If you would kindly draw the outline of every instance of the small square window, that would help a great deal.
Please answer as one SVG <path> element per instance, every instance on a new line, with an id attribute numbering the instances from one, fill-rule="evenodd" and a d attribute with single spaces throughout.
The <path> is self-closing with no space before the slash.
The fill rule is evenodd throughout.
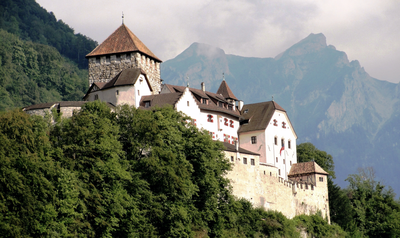
<path id="1" fill-rule="evenodd" d="M 247 158 L 243 158 L 243 164 L 247 164 Z"/>
<path id="2" fill-rule="evenodd" d="M 252 136 L 251 138 L 251 142 L 252 144 L 256 144 L 257 142 L 257 137 L 256 136 Z"/>
<path id="3" fill-rule="evenodd" d="M 202 104 L 207 104 L 207 99 L 203 98 L 202 100 Z"/>
<path id="4" fill-rule="evenodd" d="M 145 101 L 145 108 L 149 108 L 151 105 L 150 101 Z"/>
<path id="5" fill-rule="evenodd" d="M 323 177 L 319 177 L 319 181 L 321 182 L 325 181 L 323 179 Z"/>
<path id="6" fill-rule="evenodd" d="M 223 107 L 223 103 L 222 102 L 218 102 L 218 106 L 221 107 Z"/>
<path id="7" fill-rule="evenodd" d="M 251 159 L 251 165 L 253 165 L 254 167 L 255 163 L 255 159 Z"/>

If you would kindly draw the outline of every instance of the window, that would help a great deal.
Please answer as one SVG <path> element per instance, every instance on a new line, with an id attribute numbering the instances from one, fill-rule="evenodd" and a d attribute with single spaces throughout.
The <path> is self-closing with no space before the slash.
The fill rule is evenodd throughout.
<path id="1" fill-rule="evenodd" d="M 277 120 L 275 119 L 273 120 L 274 124 L 272 125 L 277 126 L 279 126 L 277 124 Z"/>
<path id="2" fill-rule="evenodd" d="M 119 90 L 116 90 L 116 95 L 119 95 Z"/>
<path id="3" fill-rule="evenodd" d="M 234 157 L 232 155 L 231 157 L 231 162 L 235 161 L 234 160 Z"/>
<path id="4" fill-rule="evenodd" d="M 314 187 L 311 183 L 311 190 L 314 190 Z"/>
<path id="5" fill-rule="evenodd" d="M 243 164 L 247 164 L 247 158 L 243 158 Z"/>
<path id="6" fill-rule="evenodd" d="M 270 172 L 270 176 L 272 176 L 272 172 Z"/>
<path id="7" fill-rule="evenodd" d="M 224 118 L 224 125 L 227 126 L 228 126 L 228 119 L 226 118 Z"/>
<path id="8" fill-rule="evenodd" d="M 281 147 L 285 147 L 284 146 L 285 142 L 284 144 L 284 139 L 281 139 Z"/>
<path id="9" fill-rule="evenodd" d="M 207 104 L 207 99 L 206 98 L 202 98 L 202 104 Z"/>
<path id="10" fill-rule="evenodd" d="M 292 166 L 292 161 L 290 161 L 290 166 Z"/>
<path id="11" fill-rule="evenodd" d="M 319 177 L 319 181 L 322 182 L 323 182 L 323 177 Z"/>
<path id="12" fill-rule="evenodd" d="M 278 173 L 278 175 L 281 175 L 281 170 L 279 168 Z"/>
<path id="13" fill-rule="evenodd" d="M 305 189 L 308 189 L 308 184 L 306 182 L 305 187 Z"/>
<path id="14" fill-rule="evenodd" d="M 248 113 L 248 109 L 245 109 L 244 112 L 244 114 Z"/>
<path id="15" fill-rule="evenodd" d="M 286 123 L 284 122 L 282 122 L 282 128 L 286 128 Z"/>
<path id="16" fill-rule="evenodd" d="M 255 159 L 251 159 L 251 165 L 253 165 L 254 167 L 255 163 Z"/>
<path id="17" fill-rule="evenodd" d="M 232 105 L 228 105 L 228 109 L 231 110 L 233 110 L 233 106 Z"/>
<path id="18" fill-rule="evenodd" d="M 276 162 L 278 162 L 278 157 L 276 157 Z"/>
<path id="19" fill-rule="evenodd" d="M 106 63 L 110 63 L 110 56 L 106 56 Z"/>
<path id="20" fill-rule="evenodd" d="M 100 57 L 96 57 L 96 64 L 100 64 Z"/>
<path id="21" fill-rule="evenodd" d="M 230 120 L 230 127 L 233 128 L 234 128 L 233 120 Z"/>
<path id="22" fill-rule="evenodd" d="M 274 144 L 277 145 L 277 137 L 275 137 L 274 140 Z"/>
<path id="23" fill-rule="evenodd" d="M 283 159 L 283 164 L 285 164 L 285 159 Z"/>
<path id="24" fill-rule="evenodd" d="M 251 142 L 252 144 L 256 144 L 257 142 L 257 137 L 256 136 L 252 136 L 251 138 Z"/>
<path id="25" fill-rule="evenodd" d="M 219 107 L 223 107 L 223 103 L 219 101 L 218 103 Z"/>
<path id="26" fill-rule="evenodd" d="M 96 95 L 98 94 L 94 95 L 94 100 L 98 100 L 98 95 Z"/>
<path id="27" fill-rule="evenodd" d="M 188 100 L 187 102 L 187 106 L 191 105 L 190 104 Z"/>
<path id="28" fill-rule="evenodd" d="M 120 55 L 121 54 L 116 54 L 116 61 L 120 61 L 120 57 L 121 59 Z"/>
<path id="29" fill-rule="evenodd" d="M 138 92 L 138 96 L 140 96 L 140 91 L 138 90 L 137 94 Z"/>
<path id="30" fill-rule="evenodd" d="M 213 121 L 213 115 L 208 114 L 207 117 L 208 118 L 207 121 L 212 123 Z"/>
<path id="31" fill-rule="evenodd" d="M 291 149 L 291 141 L 289 139 L 288 144 L 288 149 Z"/>
<path id="32" fill-rule="evenodd" d="M 145 108 L 149 108 L 151 105 L 150 101 L 146 101 L 144 102 L 145 104 Z"/>

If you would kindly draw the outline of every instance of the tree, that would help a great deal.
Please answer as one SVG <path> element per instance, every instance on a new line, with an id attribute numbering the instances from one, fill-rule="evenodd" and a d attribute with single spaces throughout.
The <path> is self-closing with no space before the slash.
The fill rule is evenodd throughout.
<path id="1" fill-rule="evenodd" d="M 376 181 L 373 168 L 369 167 L 370 168 L 359 169 L 359 174 L 350 174 L 346 180 L 350 183 L 347 192 L 354 211 L 353 222 L 354 220 L 354 229 L 359 230 L 361 234 L 367 237 L 400 237 L 400 205 L 398 201 L 395 201 L 395 194 L 391 188 L 387 189 L 380 182 Z"/>
<path id="2" fill-rule="evenodd" d="M 297 154 L 298 162 L 303 162 L 314 161 L 320 166 L 327 172 L 328 172 L 330 177 L 332 178 L 336 178 L 335 175 L 334 168 L 334 164 L 332 156 L 324 151 L 318 150 L 312 143 L 308 142 L 307 143 L 303 143 L 297 146 Z"/>

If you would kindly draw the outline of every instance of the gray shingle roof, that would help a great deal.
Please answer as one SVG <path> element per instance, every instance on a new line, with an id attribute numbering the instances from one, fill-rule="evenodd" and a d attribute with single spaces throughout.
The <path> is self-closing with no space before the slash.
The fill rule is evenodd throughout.
<path id="1" fill-rule="evenodd" d="M 269 102 L 264 102 L 252 104 L 247 104 L 243 106 L 241 113 L 241 118 L 240 116 L 241 121 L 248 121 L 248 123 L 242 124 L 239 129 L 238 133 L 244 132 L 261 130 L 265 130 L 273 115 L 276 109 L 285 112 L 287 112 L 283 108 L 273 101 L 267 101 Z"/>

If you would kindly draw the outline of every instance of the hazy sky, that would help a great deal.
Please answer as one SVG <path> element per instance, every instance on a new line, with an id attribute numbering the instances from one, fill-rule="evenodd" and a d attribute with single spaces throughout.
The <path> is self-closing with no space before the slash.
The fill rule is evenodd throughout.
<path id="1" fill-rule="evenodd" d="M 250 57 L 274 57 L 307 36 L 311 33 L 322 33 L 326 36 L 328 45 L 334 45 L 336 49 L 347 53 L 349 60 L 359 60 L 361 64 L 371 76 L 379 79 L 399 83 L 400 79 L 400 1 L 396 0 L 212 0 L 112 0 L 70 0 L 66 1 L 56 0 L 35 0 L 48 11 L 52 11 L 58 19 L 62 20 L 75 30 L 75 33 L 81 33 L 95 40 L 100 43 L 121 25 L 121 16 L 123 11 L 125 18 L 125 23 L 131 30 L 155 55 L 164 61 L 173 58 L 190 46 L 192 42 L 206 43 L 223 49 L 226 53 Z"/>

